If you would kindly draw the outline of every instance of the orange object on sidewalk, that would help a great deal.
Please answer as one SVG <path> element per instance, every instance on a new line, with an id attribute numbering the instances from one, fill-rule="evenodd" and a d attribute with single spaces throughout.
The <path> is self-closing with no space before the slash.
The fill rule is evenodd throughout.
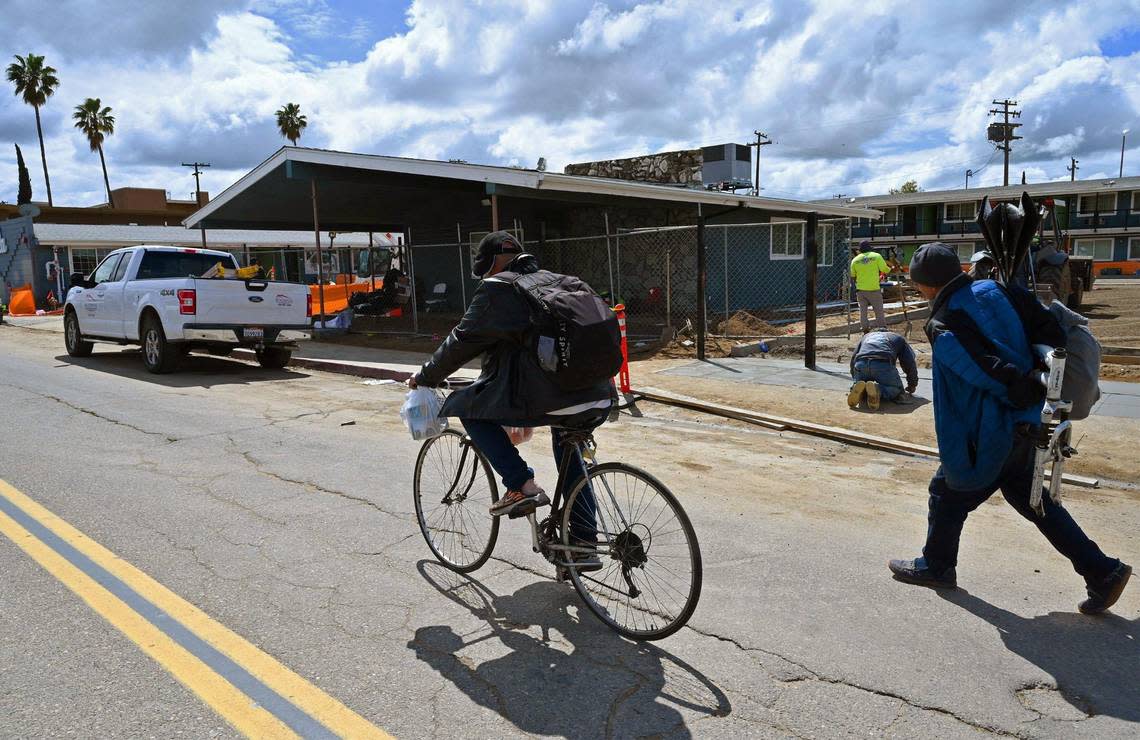
<path id="1" fill-rule="evenodd" d="M 13 315 L 35 315 L 36 309 L 32 286 L 30 283 L 20 287 L 11 289 L 10 294 L 9 313 Z"/>
<path id="2" fill-rule="evenodd" d="M 621 338 L 622 364 L 618 374 L 619 386 L 621 392 L 627 394 L 631 393 L 631 386 L 628 361 L 628 351 L 626 321 L 626 316 L 624 304 L 618 304 L 611 309 L 616 313 L 619 325 Z"/>

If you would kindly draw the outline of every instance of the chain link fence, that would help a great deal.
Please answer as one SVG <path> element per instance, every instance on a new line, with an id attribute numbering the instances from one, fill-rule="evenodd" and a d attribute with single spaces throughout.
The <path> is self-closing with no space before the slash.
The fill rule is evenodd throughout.
<path id="1" fill-rule="evenodd" d="M 680 331 L 695 335 L 698 321 L 698 294 L 697 227 L 688 226 L 628 230 L 583 237 L 524 241 L 527 250 L 537 256 L 543 269 L 580 276 L 613 305 L 620 303 L 626 306 L 628 333 L 633 340 L 657 340 Z M 773 223 L 705 226 L 707 335 L 732 340 L 803 333 L 808 259 L 805 221 L 782 221 Z M 459 320 L 480 283 L 471 274 L 472 250 L 483 232 L 456 233 L 456 237 L 469 236 L 462 241 L 411 245 L 403 268 L 413 293 L 395 314 L 368 320 L 367 330 L 443 337 Z M 847 219 L 820 220 L 816 234 L 817 250 L 815 303 L 820 317 L 847 313 L 850 223 Z"/>

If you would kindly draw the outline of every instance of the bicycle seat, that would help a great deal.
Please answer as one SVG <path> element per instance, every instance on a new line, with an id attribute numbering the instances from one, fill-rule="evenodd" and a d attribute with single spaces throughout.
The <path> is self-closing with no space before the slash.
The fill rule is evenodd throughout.
<path id="1" fill-rule="evenodd" d="M 610 408 L 592 409 L 576 414 L 563 417 L 557 417 L 557 422 L 549 424 L 552 429 L 571 432 L 591 432 L 607 420 Z"/>

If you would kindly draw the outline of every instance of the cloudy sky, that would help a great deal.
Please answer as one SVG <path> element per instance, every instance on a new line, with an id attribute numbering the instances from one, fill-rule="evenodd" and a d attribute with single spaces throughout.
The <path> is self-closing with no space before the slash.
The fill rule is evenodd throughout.
<path id="1" fill-rule="evenodd" d="M 767 195 L 802 199 L 878 193 L 911 177 L 927 189 L 961 186 L 967 168 L 981 172 L 970 186 L 1001 183 L 1001 158 L 984 139 L 991 99 L 1009 97 L 1021 102 L 1024 141 L 1015 143 L 1011 180 L 1025 170 L 1031 182 L 1066 179 L 1069 155 L 1080 159 L 1079 177 L 1116 176 L 1123 128 L 1131 128 L 1124 170 L 1140 176 L 1140 0 L 1016 3 L 1018 12 L 990 0 L 947 3 L 882 0 L 800 2 L 753 0 L 414 0 L 153 0 L 0 0 L 4 58 L 34 51 L 56 68 L 62 84 L 42 112 L 48 161 L 56 204 L 87 205 L 104 201 L 98 158 L 71 125 L 70 111 L 86 97 L 99 97 L 114 109 L 118 128 L 105 147 L 112 185 L 161 187 L 189 199 L 194 183 L 180 161 L 212 162 L 202 187 L 216 194 L 283 144 L 272 113 L 285 102 L 298 102 L 310 120 L 301 145 L 353 151 L 533 167 L 541 155 L 553 170 L 574 162 L 751 139 L 754 128 L 767 131 L 777 143 L 764 149 L 761 178 Z M 0 93 L 0 200 L 16 200 L 15 141 L 24 149 L 37 201 L 45 198 L 32 110 L 10 93 Z"/>

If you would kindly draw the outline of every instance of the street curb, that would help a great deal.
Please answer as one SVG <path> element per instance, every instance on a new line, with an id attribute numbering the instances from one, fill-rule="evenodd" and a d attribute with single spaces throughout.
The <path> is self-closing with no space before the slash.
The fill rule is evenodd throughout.
<path id="1" fill-rule="evenodd" d="M 380 367 L 333 360 L 294 357 L 289 360 L 287 367 L 316 370 L 333 373 L 369 378 L 402 382 L 412 377 L 413 373 L 384 367 Z M 252 350 L 235 349 L 231 355 L 246 360 L 256 361 L 256 355 Z"/>

